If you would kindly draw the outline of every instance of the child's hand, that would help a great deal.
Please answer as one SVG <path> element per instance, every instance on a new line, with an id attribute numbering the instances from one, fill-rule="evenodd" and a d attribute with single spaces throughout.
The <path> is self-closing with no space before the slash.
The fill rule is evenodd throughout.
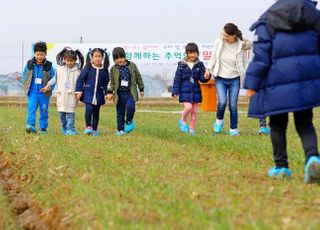
<path id="1" fill-rule="evenodd" d="M 106 97 L 107 100 L 109 101 L 113 100 L 113 94 L 107 94 Z"/>
<path id="2" fill-rule="evenodd" d="M 208 79 L 212 76 L 211 75 L 207 69 L 204 75 L 205 79 Z"/>
<path id="3" fill-rule="evenodd" d="M 76 95 L 75 95 L 77 100 L 80 100 L 82 96 L 82 93 L 76 93 Z"/>
<path id="4" fill-rule="evenodd" d="M 249 89 L 248 88 L 246 95 L 249 97 L 251 97 L 255 95 L 256 93 L 256 91 Z"/>
<path id="5" fill-rule="evenodd" d="M 45 93 L 51 90 L 51 88 L 48 84 L 47 86 L 43 87 L 40 91 L 43 93 Z"/>
<path id="6" fill-rule="evenodd" d="M 140 95 L 142 99 L 144 96 L 144 92 L 140 92 Z"/>

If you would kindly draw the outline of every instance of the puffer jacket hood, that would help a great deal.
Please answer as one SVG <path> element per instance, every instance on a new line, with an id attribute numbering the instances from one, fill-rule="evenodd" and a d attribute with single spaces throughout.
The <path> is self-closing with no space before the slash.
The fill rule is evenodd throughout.
<path id="1" fill-rule="evenodd" d="M 319 21 L 315 21 L 315 19 L 319 18 L 319 12 L 315 8 L 317 2 L 309 0 L 279 0 L 271 6 L 261 17 L 258 21 L 265 21 L 267 22 L 266 26 L 270 34 L 273 35 L 277 30 L 284 31 L 301 31 L 310 29 L 319 30 L 314 26 L 320 23 Z M 249 29 L 252 31 L 256 28 L 255 24 Z"/>

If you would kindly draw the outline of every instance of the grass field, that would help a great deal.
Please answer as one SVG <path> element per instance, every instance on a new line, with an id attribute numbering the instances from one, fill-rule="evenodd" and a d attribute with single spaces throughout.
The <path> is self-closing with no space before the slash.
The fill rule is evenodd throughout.
<path id="1" fill-rule="evenodd" d="M 115 112 L 113 107 L 102 107 L 100 123 L 101 137 L 89 137 L 81 134 L 76 136 L 64 136 L 59 133 L 59 123 L 56 109 L 51 107 L 49 123 L 49 133 L 45 135 L 29 135 L 24 132 L 26 108 L 3 106 L 0 110 L 0 127 L 1 155 L 7 166 L 13 171 L 20 190 L 29 197 L 27 201 L 40 209 L 39 218 L 51 229 L 319 229 L 320 219 L 320 187 L 316 185 L 307 185 L 303 184 L 304 168 L 304 157 L 300 141 L 295 131 L 291 117 L 288 133 L 288 150 L 293 176 L 291 180 L 279 181 L 271 180 L 265 176 L 267 171 L 273 165 L 271 145 L 269 137 L 257 136 L 258 120 L 248 119 L 245 114 L 239 114 L 239 128 L 242 134 L 237 137 L 228 137 L 229 114 L 227 114 L 225 130 L 221 135 L 212 134 L 213 113 L 200 112 L 198 119 L 197 136 L 193 137 L 179 132 L 177 123 L 180 114 L 137 112 L 135 117 L 136 129 L 127 136 L 117 137 L 115 133 Z M 19 229 L 17 222 L 17 213 L 9 212 L 11 205 L 10 197 L 4 191 L 0 196 L 0 229 Z M 81 106 L 76 113 L 76 126 L 80 132 L 84 126 L 84 110 Z M 182 110 L 178 107 L 139 107 L 136 109 L 169 110 Z M 319 134 L 320 120 L 320 110 L 315 110 L 315 124 Z"/>

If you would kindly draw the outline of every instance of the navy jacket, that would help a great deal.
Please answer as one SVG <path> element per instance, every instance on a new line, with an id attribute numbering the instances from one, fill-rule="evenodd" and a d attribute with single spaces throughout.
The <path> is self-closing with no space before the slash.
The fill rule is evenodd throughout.
<path id="1" fill-rule="evenodd" d="M 247 70 L 244 85 L 245 89 L 251 89 L 258 92 L 250 99 L 249 116 L 260 118 L 272 115 L 309 109 L 320 105 L 320 65 L 319 46 L 320 24 L 320 14 L 311 1 L 307 0 L 279 0 L 272 6 L 268 10 L 250 29 L 255 31 L 255 39 L 253 47 L 254 57 Z"/>
<path id="2" fill-rule="evenodd" d="M 204 78 L 205 68 L 204 64 L 201 61 L 197 60 L 191 70 L 185 60 L 181 60 L 178 64 L 173 84 L 173 88 L 172 95 L 179 95 L 179 102 L 183 102 L 198 103 L 202 102 L 201 88 L 200 87 L 199 81 L 204 83 L 209 81 Z"/>
<path id="3" fill-rule="evenodd" d="M 105 104 L 105 96 L 107 93 L 107 89 L 109 81 L 109 75 L 108 70 L 107 70 L 103 68 L 98 69 L 93 67 L 85 67 L 81 72 L 81 73 L 77 81 L 76 88 L 76 93 L 79 92 L 83 92 L 82 96 L 80 100 L 85 103 L 88 104 L 101 105 Z M 99 71 L 98 76 L 96 76 L 97 71 Z"/>

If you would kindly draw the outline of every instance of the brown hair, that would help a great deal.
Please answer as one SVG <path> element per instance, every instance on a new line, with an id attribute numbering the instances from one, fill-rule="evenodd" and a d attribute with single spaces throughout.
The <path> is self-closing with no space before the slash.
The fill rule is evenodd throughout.
<path id="1" fill-rule="evenodd" d="M 242 33 L 235 24 L 231 23 L 227 23 L 224 27 L 225 34 L 226 32 L 229 35 L 236 35 L 237 38 L 241 40 L 243 40 Z"/>

